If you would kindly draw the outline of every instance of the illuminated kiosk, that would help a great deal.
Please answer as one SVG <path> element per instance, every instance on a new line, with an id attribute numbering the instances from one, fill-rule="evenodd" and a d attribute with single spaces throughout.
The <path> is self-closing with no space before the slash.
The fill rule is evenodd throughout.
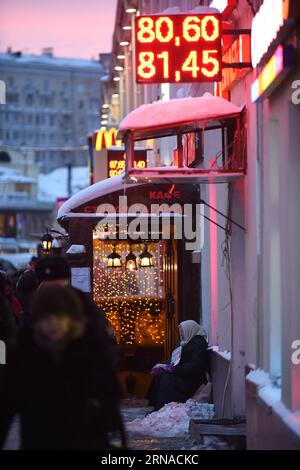
<path id="1" fill-rule="evenodd" d="M 134 110 L 126 116 L 120 124 L 117 138 L 124 140 L 126 152 L 126 182 L 150 182 L 161 183 L 165 182 L 184 183 L 191 182 L 198 183 L 227 182 L 242 177 L 246 170 L 246 113 L 244 107 L 239 107 L 221 97 L 213 96 L 209 93 L 205 93 L 202 97 L 174 99 L 167 101 L 157 101 L 151 104 L 143 105 Z M 151 139 L 159 139 L 172 136 L 176 137 L 176 149 L 170 152 L 168 165 L 151 166 L 141 169 L 134 167 L 134 154 L 135 142 Z M 215 150 L 211 155 L 208 148 L 213 134 L 215 145 Z"/>
<path id="2" fill-rule="evenodd" d="M 174 238 L 175 221 L 183 217 L 183 208 L 187 203 L 198 204 L 200 200 L 199 186 L 195 184 L 181 184 L 167 183 L 158 185 L 141 183 L 125 185 L 123 174 L 100 181 L 75 194 L 60 207 L 58 214 L 58 221 L 68 232 L 70 245 L 74 247 L 86 247 L 75 257 L 69 256 L 72 267 L 72 281 L 73 285 L 86 291 L 104 311 L 115 333 L 120 354 L 119 370 L 125 393 L 128 397 L 133 396 L 144 397 L 151 376 L 149 373 L 153 365 L 164 360 L 174 348 L 178 340 L 178 324 L 186 318 L 199 319 L 200 303 L 200 295 L 199 291 L 200 275 L 199 265 L 192 262 L 192 252 L 186 250 L 186 240 Z M 134 204 L 139 206 L 134 208 L 141 211 L 139 217 L 148 223 L 147 228 L 144 224 L 136 230 L 142 235 L 136 240 L 127 237 L 126 230 L 129 223 L 136 218 L 137 214 L 126 211 Z M 116 224 L 113 224 L 106 212 L 109 203 L 116 209 Z M 170 237 L 164 238 L 162 222 L 170 219 Z M 151 213 L 152 204 L 166 205 L 158 214 Z M 127 208 L 121 208 L 119 196 L 127 196 Z M 155 221 L 156 232 L 150 230 L 151 222 Z M 171 212 L 177 204 L 178 213 Z"/>

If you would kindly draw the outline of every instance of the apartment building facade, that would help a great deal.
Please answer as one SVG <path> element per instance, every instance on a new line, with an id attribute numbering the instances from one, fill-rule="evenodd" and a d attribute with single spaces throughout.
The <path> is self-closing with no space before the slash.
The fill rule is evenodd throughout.
<path id="1" fill-rule="evenodd" d="M 5 83 L 6 93 L 6 103 L 0 107 L 0 143 L 11 147 L 32 150 L 34 154 L 34 159 L 42 172 L 48 172 L 59 166 L 65 166 L 69 164 L 76 166 L 85 165 L 87 160 L 86 139 L 87 132 L 91 132 L 99 126 L 99 119 L 101 78 L 104 72 L 104 68 L 99 61 L 93 60 L 69 59 L 55 57 L 51 48 L 46 48 L 41 55 L 28 55 L 17 52 L 8 51 L 0 54 L 0 79 Z"/>

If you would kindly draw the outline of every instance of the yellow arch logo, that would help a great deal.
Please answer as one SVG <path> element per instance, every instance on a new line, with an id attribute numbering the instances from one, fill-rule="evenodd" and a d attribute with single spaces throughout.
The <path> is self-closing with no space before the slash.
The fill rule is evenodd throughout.
<path id="1" fill-rule="evenodd" d="M 117 130 L 116 128 L 112 128 L 108 130 L 106 129 L 99 129 L 97 133 L 96 132 L 95 150 L 97 151 L 101 151 L 102 149 L 106 149 L 112 146 L 114 146 L 121 147 L 122 143 L 122 141 L 116 139 L 117 134 Z"/>

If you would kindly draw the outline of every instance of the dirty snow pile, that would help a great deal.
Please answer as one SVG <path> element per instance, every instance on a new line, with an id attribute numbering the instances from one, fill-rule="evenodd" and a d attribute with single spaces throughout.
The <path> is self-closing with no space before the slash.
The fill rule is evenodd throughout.
<path id="1" fill-rule="evenodd" d="M 189 424 L 189 420 L 192 418 L 205 419 L 211 419 L 214 415 L 214 405 L 204 403 L 200 403 L 192 399 L 184 403 L 177 403 L 173 402 L 166 405 L 157 412 L 153 412 L 141 419 L 137 419 L 126 423 L 126 428 L 128 433 L 135 433 L 159 437 L 178 437 L 183 435 L 188 432 Z"/>

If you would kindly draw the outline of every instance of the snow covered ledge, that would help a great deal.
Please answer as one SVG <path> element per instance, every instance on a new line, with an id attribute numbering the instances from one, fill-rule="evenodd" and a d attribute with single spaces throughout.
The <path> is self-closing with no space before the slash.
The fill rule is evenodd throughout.
<path id="1" fill-rule="evenodd" d="M 209 350 L 210 364 L 211 378 L 213 386 L 212 385 L 213 402 L 215 406 L 216 417 L 232 418 L 231 395 L 231 385 L 229 381 L 227 392 L 225 396 L 224 409 L 224 416 L 222 416 L 222 404 L 223 400 L 224 388 L 227 378 L 231 355 L 229 351 L 220 351 L 218 346 L 212 346 Z"/>
<path id="2" fill-rule="evenodd" d="M 287 408 L 281 400 L 281 390 L 278 386 L 273 385 L 268 374 L 259 368 L 250 372 L 246 377 L 246 406 L 247 428 L 247 449 L 269 450 L 273 449 L 282 450 L 299 450 L 300 446 L 300 410 L 293 413 Z"/>

